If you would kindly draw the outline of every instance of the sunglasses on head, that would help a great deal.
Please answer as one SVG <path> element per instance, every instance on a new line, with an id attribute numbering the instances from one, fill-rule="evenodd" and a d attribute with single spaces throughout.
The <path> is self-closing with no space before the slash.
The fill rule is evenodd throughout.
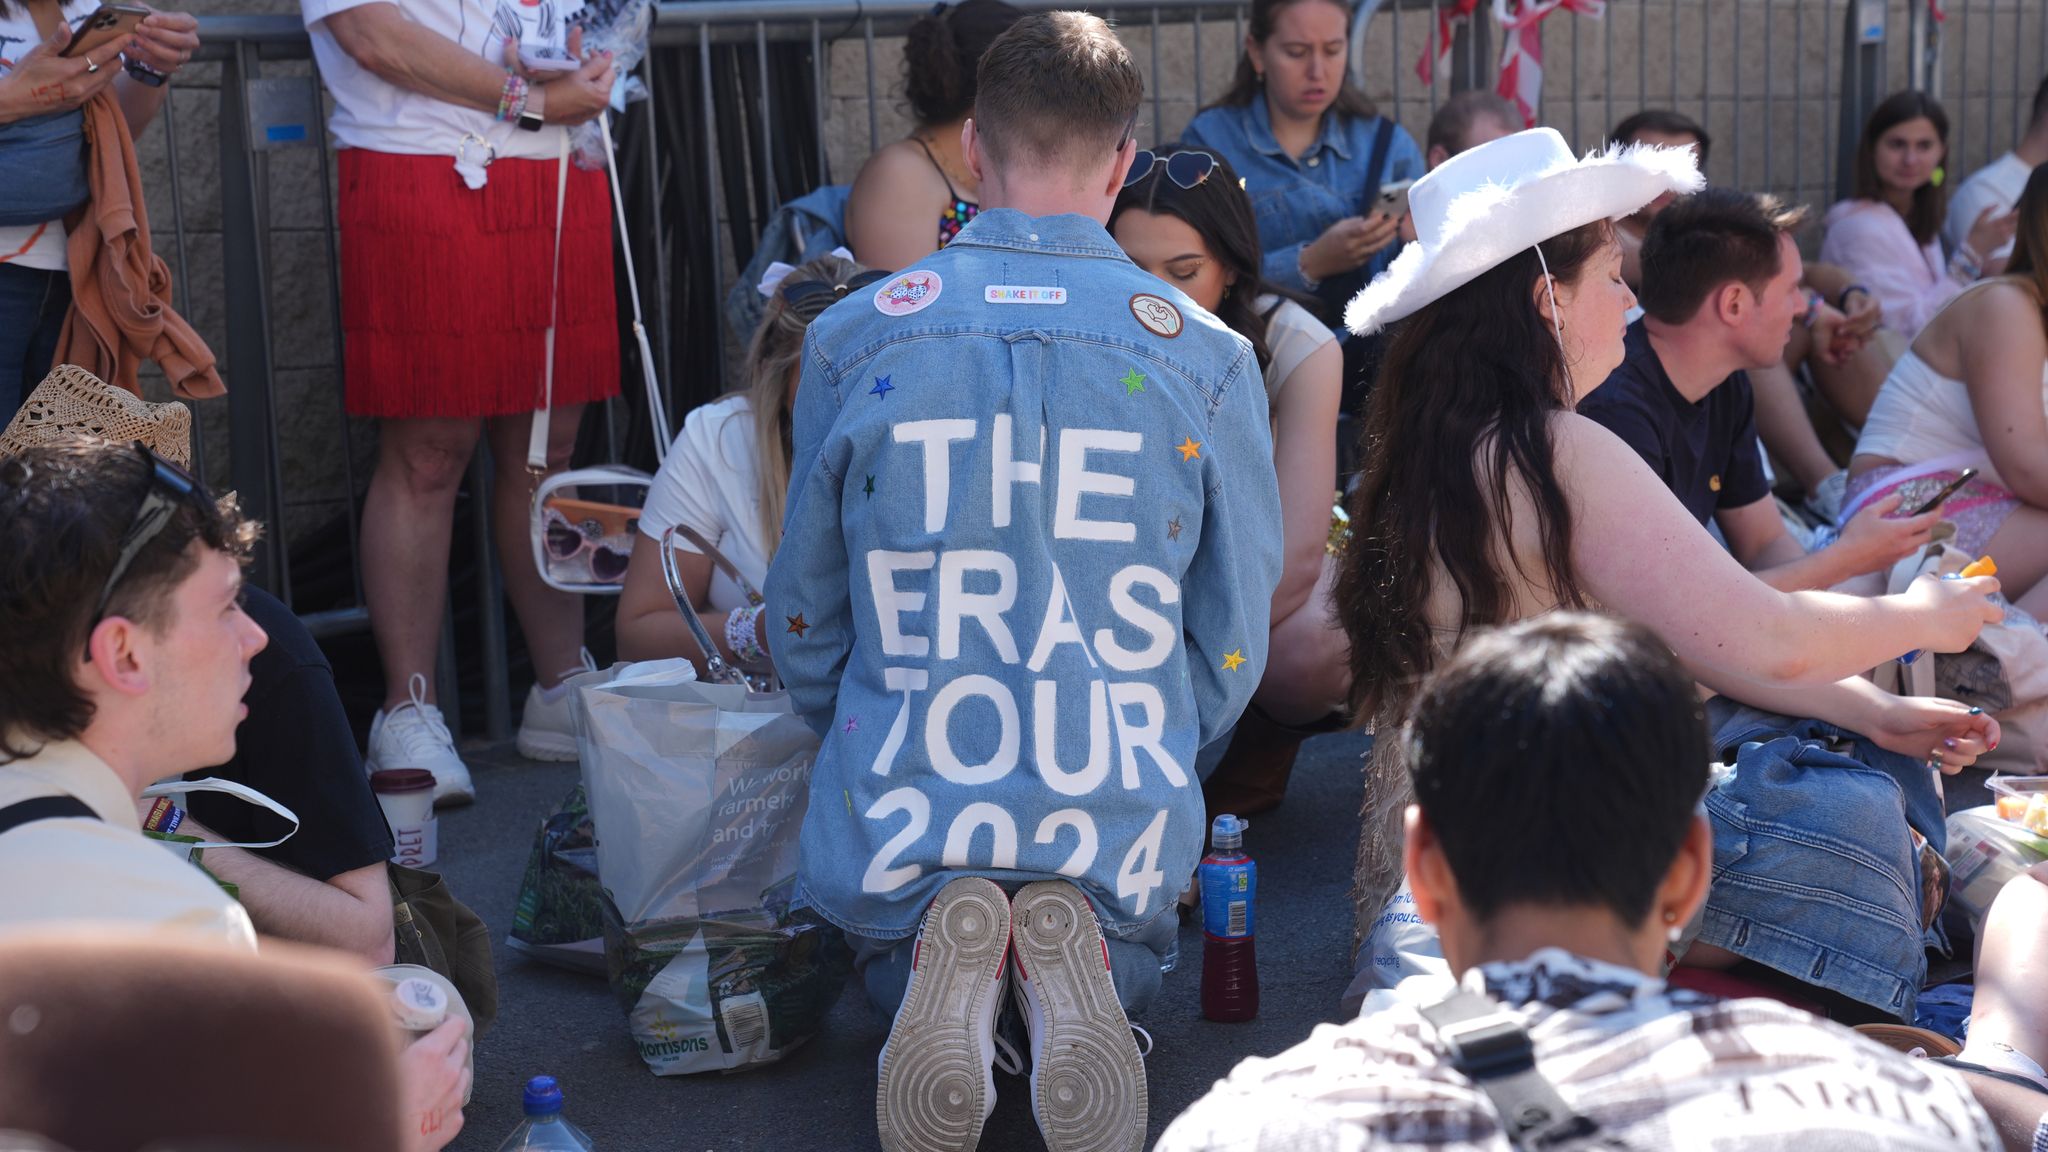
<path id="1" fill-rule="evenodd" d="M 851 293 L 885 278 L 890 273 L 880 270 L 865 270 L 851 277 L 844 283 L 831 283 L 821 280 L 811 280 L 784 286 L 780 292 L 785 306 L 804 314 L 808 320 L 813 318 L 831 304 Z"/>
<path id="2" fill-rule="evenodd" d="M 623 581 L 631 555 L 631 537 L 606 537 L 602 525 L 594 518 L 573 523 L 556 508 L 548 507 L 545 511 L 544 546 L 549 557 L 556 562 L 568 562 L 588 550 L 590 575 L 601 583 L 617 583 Z"/>
<path id="3" fill-rule="evenodd" d="M 117 560 L 101 588 L 88 627 L 89 633 L 105 616 L 114 590 L 126 575 L 139 553 L 166 528 L 180 505 L 188 505 L 204 513 L 204 491 L 199 481 L 137 440 L 133 445 L 150 469 L 149 487 L 123 535 Z"/>
<path id="4" fill-rule="evenodd" d="M 1192 190 L 1206 181 L 1217 168 L 1219 161 L 1212 153 L 1198 150 L 1184 150 L 1162 156 L 1150 150 L 1141 150 L 1136 155 L 1122 186 L 1130 187 L 1142 181 L 1152 174 L 1155 167 L 1163 163 L 1165 176 L 1184 190 Z"/>

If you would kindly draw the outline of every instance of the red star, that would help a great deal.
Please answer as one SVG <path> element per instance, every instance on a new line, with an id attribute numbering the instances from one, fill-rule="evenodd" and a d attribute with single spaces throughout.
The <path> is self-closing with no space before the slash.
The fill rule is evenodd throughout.
<path id="1" fill-rule="evenodd" d="M 803 613 L 785 617 L 788 625 L 787 633 L 796 635 L 800 638 L 804 637 L 806 630 L 812 626 L 805 622 Z"/>

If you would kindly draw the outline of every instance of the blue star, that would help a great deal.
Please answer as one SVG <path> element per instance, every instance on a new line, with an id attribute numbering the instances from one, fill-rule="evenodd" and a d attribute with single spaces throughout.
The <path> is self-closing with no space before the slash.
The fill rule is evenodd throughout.
<path id="1" fill-rule="evenodd" d="M 875 385 L 870 391 L 871 395 L 884 396 L 895 388 L 890 382 L 891 376 L 877 376 Z"/>

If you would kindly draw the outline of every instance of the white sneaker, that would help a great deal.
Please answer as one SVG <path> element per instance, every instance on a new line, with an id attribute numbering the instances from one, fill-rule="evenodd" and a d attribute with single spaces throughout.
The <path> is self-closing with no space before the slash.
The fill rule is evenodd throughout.
<path id="1" fill-rule="evenodd" d="M 457 754 L 439 708 L 425 702 L 426 678 L 414 673 L 408 684 L 409 702 L 376 714 L 370 728 L 367 767 L 372 772 L 384 769 L 418 768 L 430 771 L 435 776 L 435 807 L 467 804 L 475 801 L 475 791 L 469 770 Z"/>
<path id="2" fill-rule="evenodd" d="M 1146 1140 L 1148 1113 L 1147 1086 L 1143 1060 L 1111 979 L 1107 949 L 1091 907 L 1080 890 L 1066 881 L 1041 881 L 1023 887 L 1012 902 L 1012 936 L 1016 962 L 1013 984 L 1019 996 L 1030 1040 L 1032 1107 L 1048 1152 L 1140 1152 Z"/>
<path id="3" fill-rule="evenodd" d="M 521 723 L 516 738 L 516 747 L 519 754 L 527 759 L 552 762 L 573 762 L 579 759 L 577 735 L 568 692 L 545 693 L 536 682 L 530 690 L 523 707 Z M 571 675 L 595 670 L 595 663 L 588 650 L 581 651 L 581 663 L 564 675 Z"/>
<path id="4" fill-rule="evenodd" d="M 879 1060 L 876 1106 L 880 1141 L 886 1152 L 972 1152 L 994 1107 L 995 1020 L 1002 1004 L 1011 922 L 1010 903 L 1000 887 L 983 878 L 961 878 L 946 884 L 927 912 L 915 942 L 908 987 Z"/>

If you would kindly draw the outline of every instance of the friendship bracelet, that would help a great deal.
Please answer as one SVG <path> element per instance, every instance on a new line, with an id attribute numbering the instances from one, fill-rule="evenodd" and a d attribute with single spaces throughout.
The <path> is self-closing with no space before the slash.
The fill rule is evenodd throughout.
<path id="1" fill-rule="evenodd" d="M 1839 311 L 1848 312 L 1847 299 L 1851 292 L 1860 292 L 1867 296 L 1873 295 L 1868 287 L 1860 283 L 1850 283 L 1844 287 L 1835 302 L 1835 306 Z"/>
<path id="2" fill-rule="evenodd" d="M 514 73 L 508 71 L 496 114 L 496 119 L 500 121 L 516 120 L 524 111 L 530 92 L 528 81 Z"/>
<path id="3" fill-rule="evenodd" d="M 143 830 L 166 836 L 174 834 L 184 819 L 184 813 L 166 797 L 158 797 L 142 825 Z"/>

